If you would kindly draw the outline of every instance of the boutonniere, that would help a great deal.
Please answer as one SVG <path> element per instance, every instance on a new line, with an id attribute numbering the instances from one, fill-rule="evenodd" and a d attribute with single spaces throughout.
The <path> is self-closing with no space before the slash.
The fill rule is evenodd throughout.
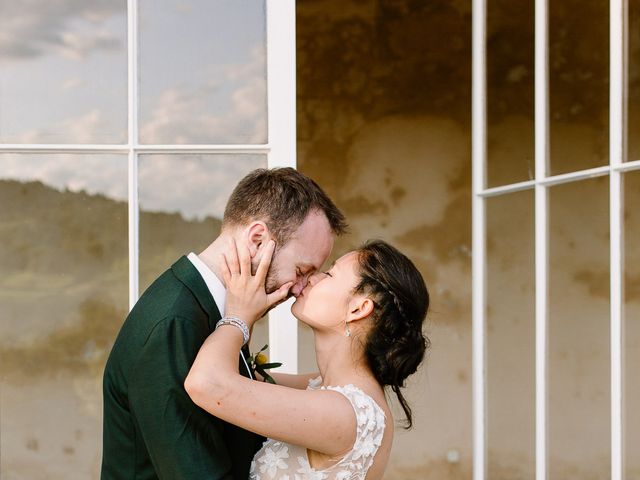
<path id="1" fill-rule="evenodd" d="M 280 367 L 283 363 L 277 362 L 269 363 L 267 355 L 263 353 L 268 347 L 268 345 L 264 345 L 258 352 L 251 354 L 248 360 L 252 371 L 257 372 L 263 377 L 264 381 L 269 383 L 276 384 L 275 380 L 265 371 L 268 369 Z"/>

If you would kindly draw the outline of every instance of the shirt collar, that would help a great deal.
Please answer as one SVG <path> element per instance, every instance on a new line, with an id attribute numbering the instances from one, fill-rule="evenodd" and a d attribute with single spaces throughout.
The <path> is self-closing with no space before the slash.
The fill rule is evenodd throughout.
<path id="1" fill-rule="evenodd" d="M 218 277 L 214 273 L 194 252 L 189 253 L 188 258 L 199 272 L 206 284 L 220 312 L 224 317 L 226 294 L 226 289 Z"/>

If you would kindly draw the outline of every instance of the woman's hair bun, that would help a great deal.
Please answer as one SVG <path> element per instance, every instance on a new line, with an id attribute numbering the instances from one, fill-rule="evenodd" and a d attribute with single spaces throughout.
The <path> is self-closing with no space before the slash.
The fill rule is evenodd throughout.
<path id="1" fill-rule="evenodd" d="M 378 382 L 383 386 L 390 386 L 396 394 L 407 417 L 408 428 L 412 426 L 411 410 L 399 389 L 405 385 L 406 378 L 415 372 L 423 360 L 430 343 L 423 333 L 422 329 L 429 305 L 429 295 L 422 276 L 415 266 L 407 257 L 392 246 L 380 240 L 375 240 L 367 243 L 358 250 L 359 282 L 355 289 L 355 293 L 362 293 L 370 296 L 374 302 L 373 325 L 366 338 L 364 349 L 369 366 Z"/>

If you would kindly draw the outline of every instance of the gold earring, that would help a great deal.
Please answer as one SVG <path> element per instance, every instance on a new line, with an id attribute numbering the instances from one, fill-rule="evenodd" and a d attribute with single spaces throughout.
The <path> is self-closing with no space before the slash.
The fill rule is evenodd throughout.
<path id="1" fill-rule="evenodd" d="M 348 322 L 345 321 L 346 336 L 349 337 L 351 336 L 351 332 L 348 325 Z"/>

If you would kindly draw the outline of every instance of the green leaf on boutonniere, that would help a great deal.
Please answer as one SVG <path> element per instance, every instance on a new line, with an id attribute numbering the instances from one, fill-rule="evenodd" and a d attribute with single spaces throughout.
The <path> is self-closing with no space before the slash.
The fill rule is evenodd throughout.
<path id="1" fill-rule="evenodd" d="M 273 362 L 275 363 L 267 363 L 259 365 L 256 367 L 264 370 L 265 369 L 277 368 L 283 365 L 279 362 Z"/>
<path id="2" fill-rule="evenodd" d="M 279 362 L 273 362 L 269 363 L 266 355 L 261 352 L 265 351 L 268 347 L 268 344 L 266 344 L 257 352 L 251 355 L 248 359 L 252 370 L 258 373 L 263 377 L 263 381 L 269 383 L 276 384 L 275 380 L 265 371 L 268 369 L 280 367 L 283 364 Z"/>

